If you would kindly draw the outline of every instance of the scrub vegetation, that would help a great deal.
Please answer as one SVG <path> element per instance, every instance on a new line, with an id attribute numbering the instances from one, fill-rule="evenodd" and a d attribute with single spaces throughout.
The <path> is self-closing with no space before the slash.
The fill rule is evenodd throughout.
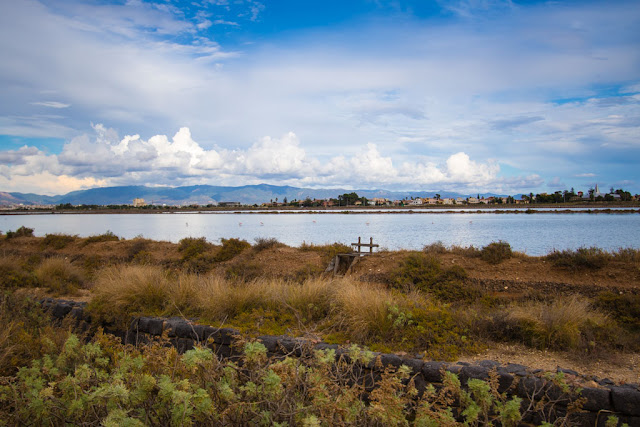
<path id="1" fill-rule="evenodd" d="M 315 425 L 330 423 L 391 425 L 424 419 L 435 425 L 443 422 L 447 407 L 435 405 L 438 393 L 432 392 L 430 406 L 416 403 L 405 371 L 386 372 L 380 389 L 363 400 L 363 391 L 343 380 L 350 368 L 329 370 L 327 360 L 335 361 L 335 355 L 318 353 L 302 361 L 266 361 L 263 349 L 250 337 L 285 334 L 387 352 L 403 352 L 436 360 L 451 360 L 481 351 L 492 343 L 513 343 L 544 350 L 569 352 L 577 357 L 606 357 L 618 352 L 640 352 L 640 296 L 632 290 L 640 276 L 639 251 L 625 248 L 613 253 L 593 249 L 559 252 L 536 258 L 513 252 L 507 242 L 495 242 L 483 248 L 448 247 L 436 242 L 419 251 L 385 252 L 363 258 L 346 276 L 323 272 L 336 253 L 350 252 L 350 247 L 339 244 L 288 247 L 273 239 L 260 239 L 253 245 L 238 239 L 222 239 L 219 245 L 202 238 L 185 238 L 177 244 L 137 238 L 128 241 L 107 233 L 87 238 L 60 235 L 0 237 L 0 320 L 6 326 L 0 335 L 0 370 L 14 379 L 0 386 L 1 420 L 16 420 L 26 416 L 40 423 L 59 425 L 62 419 L 72 423 L 136 424 L 227 423 Z M 29 298 L 54 295 L 87 300 L 92 318 L 124 327 L 136 315 L 178 316 L 196 319 L 199 323 L 236 328 L 243 332 L 244 359 L 240 362 L 220 362 L 203 348 L 180 355 L 160 344 L 137 348 L 122 346 L 107 334 L 99 334 L 90 342 L 69 333 L 69 328 L 54 328 Z M 506 401 L 479 383 L 474 385 L 494 406 L 482 416 L 516 426 L 519 415 L 515 404 Z M 615 282 L 617 277 L 628 277 L 628 288 L 605 289 L 580 284 L 582 268 Z M 519 275 L 558 277 L 556 293 L 548 292 L 548 282 L 497 282 L 495 278 L 511 269 Z M 283 406 L 275 408 L 268 403 L 276 395 Z M 251 374 L 238 366 L 256 366 Z M 590 268 L 584 258 L 599 265 Z M 565 292 L 562 283 L 571 280 Z M 454 377 L 449 384 L 456 390 Z"/>

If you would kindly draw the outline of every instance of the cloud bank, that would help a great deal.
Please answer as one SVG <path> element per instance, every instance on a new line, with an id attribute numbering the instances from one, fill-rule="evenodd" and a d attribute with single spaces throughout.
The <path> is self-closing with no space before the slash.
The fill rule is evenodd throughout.
<path id="1" fill-rule="evenodd" d="M 81 135 L 66 143 L 60 154 L 48 154 L 34 147 L 25 146 L 17 150 L 0 151 L 0 186 L 9 190 L 36 191 L 51 194 L 96 186 L 144 184 L 161 185 L 189 185 L 193 184 L 234 185 L 269 183 L 311 187 L 357 187 L 419 189 L 453 189 L 475 191 L 510 185 L 497 176 L 501 168 L 495 161 L 475 162 L 464 151 L 453 154 L 440 164 L 423 159 L 395 164 L 390 157 L 383 155 L 374 143 L 365 144 L 354 156 L 335 156 L 324 161 L 308 154 L 295 133 L 289 132 L 278 138 L 264 137 L 245 149 L 232 150 L 220 148 L 205 149 L 193 139 L 188 127 L 181 128 L 170 138 L 165 135 L 156 135 L 146 140 L 137 135 L 128 135 L 120 139 L 115 131 L 96 123 L 93 135 Z M 529 185 L 537 185 L 534 178 Z"/>

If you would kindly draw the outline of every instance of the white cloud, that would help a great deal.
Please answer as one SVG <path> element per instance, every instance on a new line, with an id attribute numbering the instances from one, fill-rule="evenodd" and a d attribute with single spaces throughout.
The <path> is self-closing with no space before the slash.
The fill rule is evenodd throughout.
<path id="1" fill-rule="evenodd" d="M 189 129 L 183 126 L 171 139 L 165 135 L 156 135 L 146 140 L 137 135 L 128 135 L 120 139 L 115 131 L 100 124 L 95 124 L 95 136 L 83 135 L 75 138 L 66 144 L 59 155 L 48 155 L 33 147 L 24 146 L 18 150 L 0 152 L 0 173 L 4 178 L 7 188 L 18 188 L 20 183 L 33 189 L 37 184 L 35 177 L 50 176 L 55 177 L 42 184 L 39 192 L 63 192 L 74 186 L 78 189 L 93 185 L 118 185 L 124 183 L 155 185 L 215 184 L 234 185 L 264 182 L 305 186 L 391 187 L 408 189 L 427 186 L 438 187 L 455 185 L 461 188 L 483 189 L 498 181 L 499 167 L 494 162 L 480 163 L 473 161 L 463 152 L 452 155 L 439 167 L 436 162 L 423 160 L 403 163 L 397 168 L 390 157 L 383 155 L 374 143 L 368 143 L 351 157 L 339 156 L 323 161 L 308 155 L 295 133 L 289 132 L 279 138 L 264 137 L 246 149 L 205 149 L 193 139 Z"/>
<path id="2" fill-rule="evenodd" d="M 70 104 L 67 104 L 55 101 L 43 101 L 39 102 L 33 102 L 30 104 L 35 105 L 42 106 L 51 108 L 60 109 L 67 108 L 71 106 Z"/>

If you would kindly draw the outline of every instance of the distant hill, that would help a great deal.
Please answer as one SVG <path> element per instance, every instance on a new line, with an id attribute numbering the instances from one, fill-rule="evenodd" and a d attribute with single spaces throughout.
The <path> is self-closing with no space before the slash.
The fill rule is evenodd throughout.
<path id="1" fill-rule="evenodd" d="M 33 205 L 70 204 L 74 205 L 87 204 L 103 205 L 118 204 L 132 204 L 134 198 L 142 198 L 148 203 L 173 205 L 196 204 L 204 205 L 214 203 L 231 201 L 246 204 L 259 204 L 274 200 L 283 201 L 285 196 L 289 202 L 295 199 L 302 200 L 308 197 L 315 199 L 335 198 L 339 195 L 346 193 L 355 192 L 360 196 L 370 198 L 379 197 L 394 200 L 413 197 L 434 197 L 437 192 L 442 198 L 453 197 L 468 197 L 468 195 L 444 191 L 431 192 L 421 191 L 393 191 L 381 190 L 314 189 L 260 184 L 236 187 L 203 185 L 176 187 L 125 186 L 96 188 L 71 192 L 67 194 L 54 196 L 47 196 L 29 193 L 9 192 L 0 192 L 0 205 L 12 205 L 16 204 Z M 495 194 L 480 194 L 487 197 Z"/>

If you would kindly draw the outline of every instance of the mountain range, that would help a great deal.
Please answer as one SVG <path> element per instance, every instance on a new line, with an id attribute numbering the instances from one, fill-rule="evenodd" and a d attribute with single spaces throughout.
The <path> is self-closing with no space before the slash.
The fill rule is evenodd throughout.
<path id="1" fill-rule="evenodd" d="M 332 189 L 317 189 L 259 184 L 235 187 L 203 185 L 176 187 L 125 186 L 96 188 L 71 192 L 63 195 L 49 196 L 30 193 L 8 192 L 0 192 L 0 205 L 53 205 L 69 203 L 73 205 L 109 205 L 132 204 L 134 198 L 143 198 L 148 204 L 163 205 L 183 205 L 196 204 L 201 205 L 214 204 L 218 202 L 239 202 L 243 204 L 259 204 L 271 201 L 293 200 L 336 198 L 340 194 L 355 192 L 359 195 L 370 199 L 376 197 L 398 200 L 413 197 L 434 197 L 437 192 L 444 198 L 468 197 L 469 195 L 445 191 L 436 192 L 418 191 L 360 190 Z M 497 194 L 483 193 L 484 197 L 494 196 Z"/>

